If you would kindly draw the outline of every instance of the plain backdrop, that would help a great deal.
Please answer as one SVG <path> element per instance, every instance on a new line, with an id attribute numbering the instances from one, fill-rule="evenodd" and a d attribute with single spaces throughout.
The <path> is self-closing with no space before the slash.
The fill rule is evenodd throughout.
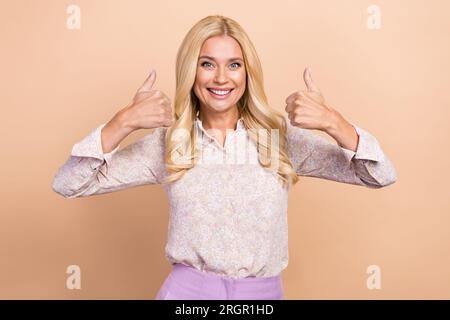
<path id="1" fill-rule="evenodd" d="M 164 255 L 168 220 L 168 199 L 161 185 L 148 185 L 107 194 L 66 200 L 51 189 L 55 172 L 67 159 L 73 145 L 128 104 L 152 67 L 157 70 L 156 87 L 174 99 L 176 52 L 187 31 L 200 19 L 210 14 L 221 14 L 234 19 L 244 27 L 258 51 L 263 67 L 265 88 L 271 105 L 284 112 L 286 96 L 305 87 L 301 72 L 310 65 L 313 79 L 322 90 L 327 101 L 347 119 L 373 134 L 395 166 L 398 176 L 396 184 L 378 190 L 313 178 L 302 178 L 289 195 L 289 266 L 282 272 L 286 299 L 450 299 L 450 248 L 449 153 L 450 3 L 444 0 L 314 1 L 194 1 L 20 0 L 2 1 L 0 13 L 1 184 L 0 221 L 0 299 L 153 299 L 171 269 Z M 71 264 L 81 267 L 81 290 L 66 288 L 67 269 Z M 81 11 L 81 28 L 73 30 L 66 27 L 69 5 L 78 5 Z M 368 268 L 373 265 L 381 269 L 381 289 L 367 288 Z M 368 29 L 367 22 L 371 14 L 366 11 L 371 5 L 378 5 L 381 13 L 381 29 Z M 150 132 L 140 131 L 130 135 L 122 143 L 122 148 Z"/>

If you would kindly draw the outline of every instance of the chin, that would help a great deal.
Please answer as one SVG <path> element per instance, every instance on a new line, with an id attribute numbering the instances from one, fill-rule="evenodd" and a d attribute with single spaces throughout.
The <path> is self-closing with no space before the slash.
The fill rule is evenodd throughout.
<path id="1" fill-rule="evenodd" d="M 206 104 L 210 107 L 208 108 L 211 109 L 217 112 L 222 112 L 230 109 L 231 107 L 231 105 L 229 105 L 221 107 L 217 106 L 217 107 L 210 104 Z"/>

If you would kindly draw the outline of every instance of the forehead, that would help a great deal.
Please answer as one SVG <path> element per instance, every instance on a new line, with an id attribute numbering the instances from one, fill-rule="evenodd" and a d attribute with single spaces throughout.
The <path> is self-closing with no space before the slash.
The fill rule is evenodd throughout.
<path id="1" fill-rule="evenodd" d="M 221 35 L 223 36 L 214 36 L 205 40 L 200 51 L 200 55 L 207 55 L 215 58 L 218 60 L 226 60 L 232 57 L 238 57 L 243 58 L 242 51 L 240 46 L 238 42 L 233 38 L 229 36 Z"/>

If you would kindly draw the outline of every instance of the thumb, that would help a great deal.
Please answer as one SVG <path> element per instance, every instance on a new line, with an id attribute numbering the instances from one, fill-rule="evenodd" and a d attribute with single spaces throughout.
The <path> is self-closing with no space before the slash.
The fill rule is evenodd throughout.
<path id="1" fill-rule="evenodd" d="M 153 69 L 151 69 L 150 73 L 146 80 L 144 81 L 143 85 L 139 88 L 138 92 L 147 92 L 151 91 L 152 88 L 156 78 L 156 71 Z"/>
<path id="2" fill-rule="evenodd" d="M 306 85 L 308 91 L 313 92 L 320 92 L 320 90 L 315 84 L 312 79 L 312 78 L 309 66 L 304 71 L 303 75 L 304 81 Z"/>

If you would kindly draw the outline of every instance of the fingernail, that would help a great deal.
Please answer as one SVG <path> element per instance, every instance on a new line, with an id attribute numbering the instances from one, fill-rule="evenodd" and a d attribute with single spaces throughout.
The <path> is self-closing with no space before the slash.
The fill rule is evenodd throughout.
<path id="1" fill-rule="evenodd" d="M 153 73 L 154 69 L 152 67 L 149 72 L 149 75 Z"/>

